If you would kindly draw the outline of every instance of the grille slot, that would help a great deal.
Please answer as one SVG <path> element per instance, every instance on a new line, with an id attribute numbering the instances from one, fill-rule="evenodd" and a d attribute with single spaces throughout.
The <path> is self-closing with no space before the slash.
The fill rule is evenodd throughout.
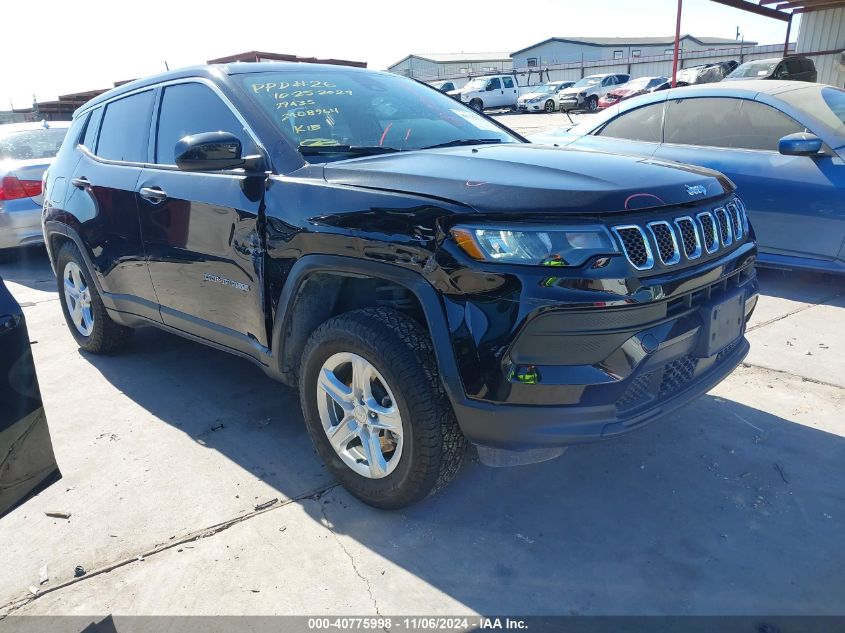
<path id="1" fill-rule="evenodd" d="M 653 236 L 654 237 L 660 259 L 666 265 L 677 264 L 680 260 L 680 254 L 675 234 L 670 224 L 665 221 L 652 222 L 647 225 Z"/>
<path id="2" fill-rule="evenodd" d="M 731 221 L 731 226 L 734 238 L 737 242 L 742 238 L 744 233 L 739 209 L 737 205 L 733 203 L 729 203 L 726 207 Z"/>
<path id="3" fill-rule="evenodd" d="M 658 398 L 662 398 L 678 390 L 692 380 L 698 361 L 696 359 L 688 355 L 677 359 L 669 363 L 665 366 L 658 394 Z"/>
<path id="4" fill-rule="evenodd" d="M 743 202 L 738 198 L 734 201 L 738 209 L 742 220 L 743 231 L 746 236 L 749 232 L 749 220 L 747 214 L 747 210 Z"/>
<path id="5" fill-rule="evenodd" d="M 617 402 L 617 407 L 621 410 L 629 409 L 652 400 L 654 397 L 653 381 L 655 373 L 651 373 L 643 374 L 634 379 Z"/>
<path id="6" fill-rule="evenodd" d="M 625 226 L 617 226 L 612 229 L 621 242 L 626 256 L 628 260 L 636 269 L 641 270 L 650 269 L 653 265 L 653 258 L 650 246 L 646 238 L 644 231 L 638 225 L 627 225 Z"/>
<path id="7" fill-rule="evenodd" d="M 689 259 L 695 259 L 701 256 L 702 248 L 697 227 L 691 217 L 686 216 L 676 219 L 675 222 L 681 237 L 681 241 L 683 244 L 685 256 Z"/>
<path id="8" fill-rule="evenodd" d="M 715 252 L 718 248 L 719 243 L 716 225 L 713 215 L 709 212 L 703 212 L 696 215 L 699 221 L 702 229 L 703 240 L 705 249 L 708 254 Z"/>
<path id="9" fill-rule="evenodd" d="M 725 208 L 721 207 L 715 210 L 716 217 L 719 231 L 719 235 L 722 245 L 726 247 L 732 244 L 733 240 L 732 228 L 728 212 Z"/>

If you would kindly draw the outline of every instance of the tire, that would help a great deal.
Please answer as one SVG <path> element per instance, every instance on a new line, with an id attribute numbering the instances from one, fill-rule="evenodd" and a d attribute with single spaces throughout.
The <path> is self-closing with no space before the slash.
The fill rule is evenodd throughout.
<path id="1" fill-rule="evenodd" d="M 483 103 L 481 99 L 472 99 L 469 104 L 469 106 L 473 109 L 478 112 L 482 112 L 483 110 Z"/>
<path id="2" fill-rule="evenodd" d="M 545 112 L 550 114 L 554 112 L 556 109 L 554 101 L 550 99 L 544 104 L 544 108 Z"/>
<path id="3" fill-rule="evenodd" d="M 89 271 L 76 244 L 68 241 L 60 249 L 56 260 L 58 292 L 64 317 L 72 335 L 81 349 L 94 354 L 104 354 L 118 350 L 126 346 L 132 334 L 132 330 L 113 321 L 105 308 Z M 72 291 L 66 287 L 65 279 L 75 277 L 81 283 Z M 80 300 L 82 305 L 87 305 L 87 309 L 76 310 L 68 304 Z M 79 290 L 84 286 L 84 291 Z"/>
<path id="4" fill-rule="evenodd" d="M 587 112 L 591 113 L 595 113 L 598 109 L 598 98 L 594 95 L 587 98 L 586 108 Z"/>
<path id="5" fill-rule="evenodd" d="M 438 491 L 452 479 L 460 468 L 467 446 L 441 382 L 430 338 L 422 326 L 396 310 L 385 308 L 366 308 L 345 313 L 326 321 L 310 337 L 303 352 L 299 375 L 301 404 L 306 425 L 314 446 L 332 474 L 350 493 L 369 505 L 384 509 L 398 509 L 414 503 Z M 356 454 L 363 455 L 365 437 L 373 439 L 362 420 L 373 419 L 374 411 L 358 416 L 364 406 L 356 395 L 354 371 L 362 359 L 378 376 L 370 375 L 370 389 L 377 398 L 387 390 L 394 397 L 382 396 L 377 421 L 401 429 L 398 438 L 392 431 L 376 431 L 376 445 L 381 459 L 354 458 Z M 327 376 L 347 376 L 334 384 L 343 388 L 343 409 L 335 396 L 329 396 L 320 382 Z M 329 432 L 345 449 L 336 450 L 329 439 Z M 386 417 L 382 416 L 381 410 L 395 412 Z M 328 424 L 326 414 L 338 423 Z M 384 455 L 385 441 L 388 449 L 392 456 Z M 350 401 L 356 412 L 349 414 Z M 326 370 L 339 363 L 338 368 Z"/>

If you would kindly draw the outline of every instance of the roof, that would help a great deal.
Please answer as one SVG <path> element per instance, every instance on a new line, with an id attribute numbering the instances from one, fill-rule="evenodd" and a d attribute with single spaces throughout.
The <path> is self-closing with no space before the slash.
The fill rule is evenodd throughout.
<path id="1" fill-rule="evenodd" d="M 101 94 L 86 103 L 84 107 L 91 107 L 104 101 L 135 90 L 173 79 L 196 77 L 206 78 L 211 80 L 218 79 L 223 75 L 245 74 L 255 72 L 277 72 L 302 70 L 302 64 L 295 62 L 239 62 L 225 65 L 201 65 L 176 69 L 128 82 Z M 326 64 L 312 64 L 308 63 L 308 72 L 380 72 L 354 67 L 348 67 Z"/>
<path id="2" fill-rule="evenodd" d="M 800 89 L 816 87 L 823 87 L 823 85 L 810 82 L 795 81 L 761 80 L 748 79 L 725 82 L 718 82 L 692 85 L 675 88 L 668 91 L 671 95 L 680 97 L 690 92 L 717 91 L 727 94 L 760 94 L 775 95 Z"/>
<path id="3" fill-rule="evenodd" d="M 550 42 L 558 42 L 579 44 L 589 46 L 605 47 L 620 46 L 669 46 L 674 44 L 675 39 L 672 35 L 660 37 L 552 37 L 511 53 L 512 56 Z M 734 39 L 711 37 L 699 37 L 686 34 L 681 36 L 681 40 L 692 40 L 702 45 L 721 45 L 725 46 L 738 45 L 738 41 Z M 743 44 L 747 46 L 756 45 L 756 41 L 744 41 Z"/>
<path id="4" fill-rule="evenodd" d="M 504 52 L 489 52 L 467 53 L 440 53 L 412 54 L 407 55 L 395 63 L 388 66 L 388 68 L 392 68 L 413 57 L 436 63 L 458 63 L 463 62 L 467 63 L 491 61 L 504 61 L 511 62 L 510 53 Z"/>
<path id="5" fill-rule="evenodd" d="M 208 60 L 207 64 L 223 64 L 237 62 L 258 62 L 261 60 L 266 60 L 307 63 L 338 65 L 366 68 L 368 63 L 364 62 L 330 58 L 323 59 L 312 57 L 302 57 L 290 54 L 283 54 L 259 51 L 248 51 L 246 52 Z"/>

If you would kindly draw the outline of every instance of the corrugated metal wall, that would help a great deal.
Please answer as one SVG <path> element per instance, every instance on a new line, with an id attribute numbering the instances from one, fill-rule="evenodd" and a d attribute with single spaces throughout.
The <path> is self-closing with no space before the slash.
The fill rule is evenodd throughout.
<path id="1" fill-rule="evenodd" d="M 799 30 L 797 52 L 805 52 L 826 51 L 830 50 L 841 51 L 845 49 L 845 8 L 839 8 L 803 14 Z M 845 70 L 841 65 L 842 58 L 840 53 L 812 57 L 818 71 L 818 81 L 840 87 L 845 86 Z"/>

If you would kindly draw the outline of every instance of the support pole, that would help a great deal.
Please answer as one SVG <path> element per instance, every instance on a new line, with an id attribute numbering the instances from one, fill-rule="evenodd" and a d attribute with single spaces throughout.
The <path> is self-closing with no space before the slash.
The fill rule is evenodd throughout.
<path id="1" fill-rule="evenodd" d="M 674 48 L 673 56 L 672 87 L 676 87 L 678 65 L 679 59 L 680 37 L 681 20 L 682 10 L 682 0 L 678 0 L 677 16 L 676 25 Z"/>
<path id="2" fill-rule="evenodd" d="M 789 40 L 790 38 L 793 15 L 790 12 L 789 17 L 787 24 L 786 36 L 783 53 L 783 57 L 787 56 L 789 52 Z"/>

